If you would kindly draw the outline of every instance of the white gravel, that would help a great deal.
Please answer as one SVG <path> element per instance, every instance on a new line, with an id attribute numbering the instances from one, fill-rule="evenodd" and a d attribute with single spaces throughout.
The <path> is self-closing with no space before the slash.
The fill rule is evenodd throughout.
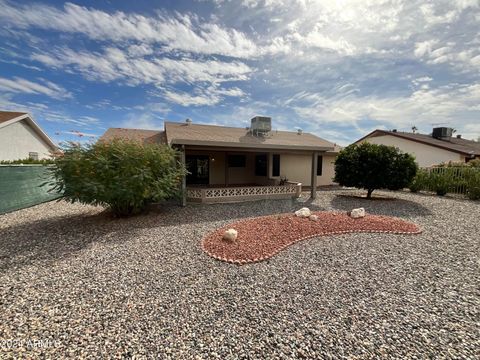
<path id="1" fill-rule="evenodd" d="M 319 192 L 315 203 L 305 202 L 312 210 L 329 209 L 349 210 L 364 206 L 369 213 L 398 216 L 420 224 L 422 235 L 357 234 L 317 238 L 296 244 L 268 261 L 242 266 L 219 262 L 202 253 L 200 246 L 202 236 L 216 227 L 241 218 L 296 210 L 306 204 L 293 201 L 265 201 L 239 204 L 159 208 L 148 214 L 129 219 L 112 219 L 98 208 L 53 202 L 0 216 L 0 358 L 21 356 L 25 358 L 134 357 L 246 359 L 328 358 L 478 358 L 480 354 L 480 254 L 480 202 L 396 192 L 380 192 L 373 194 L 394 197 L 398 200 L 367 201 L 338 195 L 358 193 L 350 190 Z"/>

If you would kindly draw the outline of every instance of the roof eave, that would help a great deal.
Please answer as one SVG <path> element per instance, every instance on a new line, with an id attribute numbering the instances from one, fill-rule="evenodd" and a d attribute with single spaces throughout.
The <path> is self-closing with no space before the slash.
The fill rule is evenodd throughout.
<path id="1" fill-rule="evenodd" d="M 330 151 L 334 151 L 334 147 L 318 146 L 289 145 L 273 144 L 250 144 L 231 142 L 203 141 L 184 139 L 173 139 L 168 143 L 171 145 L 194 145 L 198 146 L 221 147 L 234 147 L 239 148 L 258 149 L 289 150 L 321 151 L 324 152 Z"/>

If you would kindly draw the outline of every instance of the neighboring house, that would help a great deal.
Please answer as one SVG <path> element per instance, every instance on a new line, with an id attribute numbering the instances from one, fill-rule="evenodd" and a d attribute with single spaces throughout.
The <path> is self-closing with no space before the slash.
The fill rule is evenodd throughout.
<path id="1" fill-rule="evenodd" d="M 141 141 L 147 143 L 163 143 L 182 150 L 189 175 L 185 178 L 187 188 L 192 190 L 189 197 L 208 196 L 213 188 L 224 188 L 224 192 L 218 192 L 219 197 L 233 193 L 232 187 L 257 187 L 257 190 L 249 190 L 255 192 L 268 191 L 260 186 L 272 186 L 272 195 L 277 191 L 282 191 L 278 185 L 287 178 L 293 187 L 299 183 L 307 187 L 333 184 L 335 158 L 340 149 L 335 144 L 300 130 L 296 132 L 278 131 L 271 129 L 271 118 L 255 117 L 252 121 L 252 127 L 242 128 L 195 124 L 188 120 L 184 123 L 165 122 L 164 131 L 110 128 L 100 139 L 106 141 L 117 138 Z M 248 190 L 238 190 L 241 198 Z M 194 190 L 197 189 L 204 189 L 203 193 Z M 312 197 L 316 196 L 313 190 Z"/>
<path id="2" fill-rule="evenodd" d="M 439 128 L 434 128 L 431 135 L 415 133 L 400 132 L 395 130 L 390 131 L 380 130 L 375 130 L 359 140 L 356 143 L 368 142 L 374 144 L 380 144 L 394 146 L 407 153 L 414 155 L 420 167 L 430 167 L 430 166 L 451 161 L 456 162 L 466 162 L 480 156 L 480 142 L 463 139 L 461 135 L 453 136 L 453 130 L 450 128 L 441 127 Z"/>
<path id="3" fill-rule="evenodd" d="M 50 157 L 50 153 L 55 151 L 57 148 L 53 142 L 48 136 L 38 125 L 29 114 L 21 112 L 0 111 L 0 161 L 5 160 L 16 160 L 29 158 L 36 159 L 45 159 Z"/>

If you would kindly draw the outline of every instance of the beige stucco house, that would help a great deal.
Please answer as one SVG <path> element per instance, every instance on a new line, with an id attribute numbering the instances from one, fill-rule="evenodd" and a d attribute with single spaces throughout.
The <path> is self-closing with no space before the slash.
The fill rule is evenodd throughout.
<path id="1" fill-rule="evenodd" d="M 480 156 L 480 143 L 472 140 L 463 139 L 460 135 L 454 136 L 451 128 L 434 128 L 431 135 L 415 133 L 401 132 L 394 130 L 390 131 L 380 130 L 375 130 L 359 140 L 356 143 L 368 142 L 374 144 L 380 144 L 397 147 L 404 152 L 412 154 L 420 167 L 428 167 L 442 163 L 455 162 L 466 162 Z"/>
<path id="2" fill-rule="evenodd" d="M 242 200 L 254 198 L 298 196 L 302 187 L 310 187 L 314 198 L 317 186 L 333 184 L 335 158 L 340 149 L 335 144 L 311 134 L 300 131 L 294 132 L 272 130 L 270 118 L 254 117 L 250 127 L 244 128 L 196 124 L 188 120 L 184 123 L 165 122 L 163 131 L 111 128 L 100 138 L 107 141 L 116 138 L 166 144 L 181 150 L 189 174 L 185 179 L 186 197 L 191 201 L 212 202 L 226 200 Z"/>
<path id="3" fill-rule="evenodd" d="M 57 147 L 44 131 L 38 125 L 29 114 L 21 112 L 0 111 L 0 161 L 9 160 L 16 160 L 29 158 L 36 159 L 44 159 L 49 158 L 51 153 L 56 151 Z"/>

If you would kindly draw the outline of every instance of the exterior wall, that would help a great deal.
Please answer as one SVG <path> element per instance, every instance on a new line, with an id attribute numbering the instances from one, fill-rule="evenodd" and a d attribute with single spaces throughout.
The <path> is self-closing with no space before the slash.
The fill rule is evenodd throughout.
<path id="1" fill-rule="evenodd" d="M 465 161 L 464 157 L 457 153 L 435 147 L 409 140 L 404 139 L 389 135 L 382 135 L 384 136 L 371 137 L 364 140 L 361 142 L 367 141 L 373 144 L 380 144 L 397 147 L 404 152 L 409 153 L 415 156 L 417 162 L 420 167 L 427 167 L 444 162 L 453 161 Z"/>
<path id="2" fill-rule="evenodd" d="M 255 170 L 255 153 L 246 153 L 232 152 L 228 152 L 228 155 L 246 155 L 246 167 L 228 167 L 228 184 L 251 184 L 256 183 Z M 227 166 L 228 164 L 223 165 Z"/>
<path id="3" fill-rule="evenodd" d="M 26 122 L 22 120 L 1 128 L 0 129 L 0 160 L 15 160 L 29 158 L 29 152 L 37 152 L 40 160 L 41 159 L 49 158 L 50 147 L 44 141 Z"/>
<path id="4" fill-rule="evenodd" d="M 268 176 L 263 177 L 259 176 L 255 176 L 255 155 L 261 153 L 246 152 L 242 153 L 238 152 L 228 152 L 229 155 L 241 154 L 246 156 L 246 166 L 243 168 L 228 168 L 228 184 L 250 184 L 273 185 L 275 181 L 270 179 L 274 179 L 278 182 L 281 177 L 285 177 L 290 181 L 297 183 L 302 183 L 303 186 L 311 186 L 311 163 L 312 157 L 311 153 L 303 154 L 297 154 L 273 152 L 268 154 Z M 209 163 L 210 179 L 210 185 L 220 185 L 225 184 L 226 153 L 213 151 L 191 151 L 187 149 L 186 155 L 209 155 L 210 159 Z M 335 155 L 318 153 L 323 156 L 322 175 L 317 177 L 317 185 L 333 185 Z M 272 171 L 272 154 L 280 154 L 280 177 L 271 177 Z"/>
<path id="5" fill-rule="evenodd" d="M 287 178 L 289 181 L 302 183 L 303 186 L 311 186 L 311 177 L 312 155 L 310 154 L 306 155 L 282 153 L 284 154 L 280 154 L 280 175 Z M 326 185 L 333 185 L 335 155 L 318 153 L 323 156 L 322 169 L 322 175 L 317 177 L 317 186 Z"/>

